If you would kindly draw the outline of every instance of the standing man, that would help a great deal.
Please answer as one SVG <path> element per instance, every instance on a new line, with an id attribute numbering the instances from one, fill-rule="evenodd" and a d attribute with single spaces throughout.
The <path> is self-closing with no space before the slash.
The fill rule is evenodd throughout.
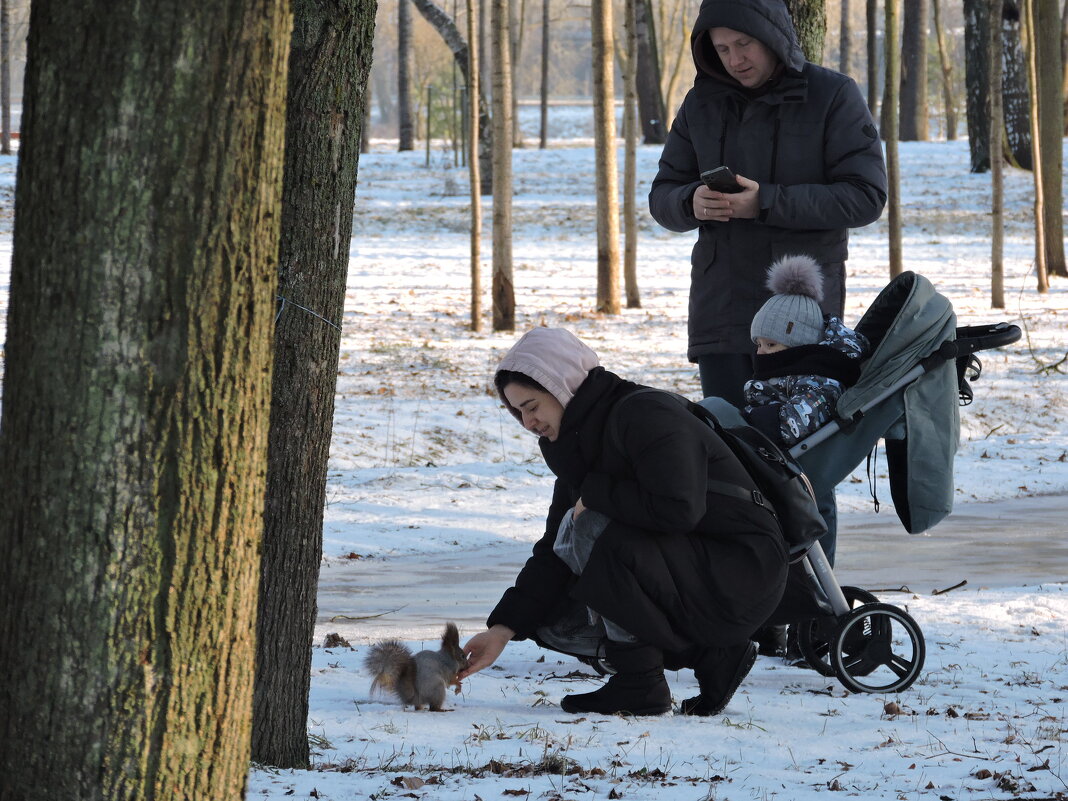
<path id="1" fill-rule="evenodd" d="M 784 0 L 703 0 L 690 40 L 697 76 L 672 125 L 649 196 L 651 215 L 663 226 L 678 233 L 698 229 L 698 239 L 692 251 L 688 357 L 699 365 L 703 395 L 722 397 L 741 408 L 743 384 L 752 376 L 750 325 L 754 315 L 771 293 L 764 284 L 769 266 L 783 255 L 809 255 L 820 264 L 824 278 L 823 312 L 843 317 L 848 229 L 869 224 L 880 217 L 887 195 L 886 172 L 878 133 L 862 95 L 852 78 L 805 61 Z M 731 194 L 712 191 L 700 181 L 701 172 L 723 165 L 734 171 L 741 191 Z"/>

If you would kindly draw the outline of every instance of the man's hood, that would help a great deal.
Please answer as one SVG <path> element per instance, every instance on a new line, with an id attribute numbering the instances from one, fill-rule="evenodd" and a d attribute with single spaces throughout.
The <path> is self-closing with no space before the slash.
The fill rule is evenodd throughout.
<path id="1" fill-rule="evenodd" d="M 710 28 L 725 27 L 750 35 L 764 44 L 777 56 L 788 72 L 799 74 L 807 61 L 799 44 L 795 28 L 784 0 L 703 0 L 698 17 L 691 34 L 691 49 L 698 74 L 710 76 L 729 83 L 737 83 L 725 71 L 708 35 Z"/>

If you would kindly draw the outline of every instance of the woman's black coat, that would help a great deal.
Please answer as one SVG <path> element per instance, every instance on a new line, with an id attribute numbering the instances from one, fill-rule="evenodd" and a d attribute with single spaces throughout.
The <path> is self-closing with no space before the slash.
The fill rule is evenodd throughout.
<path id="1" fill-rule="evenodd" d="M 788 562 L 778 526 L 769 513 L 751 502 L 705 492 L 709 477 L 755 489 L 746 472 L 713 430 L 685 407 L 664 393 L 643 392 L 612 413 L 614 404 L 640 387 L 600 368 L 594 368 L 567 405 L 556 442 L 541 439 L 542 454 L 557 478 L 544 534 L 520 574 L 489 617 L 488 625 L 507 624 L 522 640 L 553 621 L 576 599 L 642 640 L 677 654 L 702 646 L 725 646 L 745 641 L 772 614 L 784 590 Z M 552 550 L 560 520 L 580 497 L 584 505 L 613 519 L 598 540 L 583 575 L 577 578 Z"/>

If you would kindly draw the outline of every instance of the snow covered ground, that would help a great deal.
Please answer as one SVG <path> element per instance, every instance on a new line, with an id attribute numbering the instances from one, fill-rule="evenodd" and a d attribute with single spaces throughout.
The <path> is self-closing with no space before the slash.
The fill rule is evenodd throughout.
<path id="1" fill-rule="evenodd" d="M 596 681 L 576 663 L 517 642 L 496 666 L 469 679 L 447 714 L 415 713 L 369 693 L 370 680 L 359 667 L 369 639 L 350 635 L 351 648 L 315 648 L 309 732 L 315 747 L 315 770 L 294 772 L 254 766 L 247 798 L 475 798 L 808 799 L 835 793 L 866 799 L 1068 798 L 1068 575 L 1050 575 L 1043 586 L 970 587 L 944 595 L 891 597 L 923 623 L 928 650 L 925 672 L 911 689 L 896 696 L 850 694 L 834 680 L 763 658 L 723 715 L 714 719 L 569 717 L 557 707 L 561 694 L 590 689 Z M 489 389 L 494 365 L 520 332 L 538 324 L 569 327 L 598 351 L 605 366 L 630 378 L 697 396 L 696 369 L 685 361 L 685 321 L 691 236 L 666 233 L 642 212 L 638 267 L 643 307 L 611 318 L 594 314 L 595 273 L 592 143 L 572 140 L 515 152 L 514 251 L 517 333 L 470 333 L 466 173 L 445 150 L 397 154 L 392 142 L 379 142 L 361 163 L 338 388 L 324 546 L 327 561 L 400 559 L 406 555 L 471 553 L 472 561 L 499 542 L 532 542 L 539 536 L 552 482 L 532 438 L 503 413 Z M 1007 177 L 1006 310 L 989 305 L 988 176 L 969 175 L 966 142 L 902 143 L 906 267 L 924 274 L 953 301 L 961 324 L 1010 320 L 1026 330 L 1019 344 L 985 355 L 974 404 L 962 411 L 962 443 L 955 472 L 959 505 L 1068 491 L 1068 365 L 1058 363 L 1068 353 L 1068 281 L 1056 279 L 1049 294 L 1037 294 L 1032 264 L 1030 174 L 1010 170 Z M 888 279 L 884 221 L 853 233 L 846 321 L 854 323 Z M 13 158 L 0 159 L 0 318 L 9 303 Z M 871 508 L 862 468 L 840 487 L 839 503 L 846 514 Z M 655 173 L 658 147 L 639 150 L 640 204 Z M 691 673 L 670 674 L 675 699 L 693 694 Z M 364 596 L 354 599 L 354 614 L 381 612 Z M 488 303 L 490 241 L 486 232 L 483 279 Z M 429 629 L 445 623 L 437 609 L 424 609 Z"/>

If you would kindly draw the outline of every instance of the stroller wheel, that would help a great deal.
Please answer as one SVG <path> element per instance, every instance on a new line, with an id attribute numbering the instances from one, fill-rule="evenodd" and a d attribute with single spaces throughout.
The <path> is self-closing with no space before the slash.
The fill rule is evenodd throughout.
<path id="1" fill-rule="evenodd" d="M 873 603 L 853 610 L 841 619 L 829 655 L 834 674 L 851 692 L 879 693 L 898 692 L 907 689 L 919 676 L 925 657 L 925 642 L 918 625 L 912 617 L 897 607 L 882 603 Z"/>
<path id="2" fill-rule="evenodd" d="M 839 618 L 825 616 L 804 620 L 797 624 L 798 647 L 809 666 L 821 675 L 829 677 L 836 675 L 829 657 L 830 646 L 839 628 Z M 842 586 L 842 591 L 852 610 L 864 604 L 878 603 L 878 598 L 868 591 L 852 586 Z"/>

